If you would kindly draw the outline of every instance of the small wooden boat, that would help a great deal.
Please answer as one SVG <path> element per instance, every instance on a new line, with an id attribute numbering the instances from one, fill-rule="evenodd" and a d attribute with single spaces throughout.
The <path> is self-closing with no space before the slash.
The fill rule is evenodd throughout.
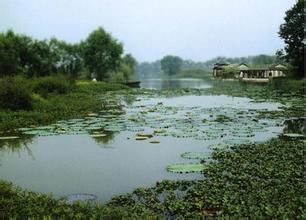
<path id="1" fill-rule="evenodd" d="M 125 85 L 130 86 L 128 87 L 139 88 L 140 87 L 140 83 L 142 82 L 139 81 L 129 81 L 125 82 Z"/>

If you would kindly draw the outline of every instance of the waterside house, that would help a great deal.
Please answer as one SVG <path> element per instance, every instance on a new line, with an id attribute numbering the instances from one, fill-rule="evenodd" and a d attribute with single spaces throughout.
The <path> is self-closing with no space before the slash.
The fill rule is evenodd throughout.
<path id="1" fill-rule="evenodd" d="M 220 63 L 216 63 L 213 68 L 213 76 L 215 77 L 226 78 L 235 78 L 240 79 L 243 81 L 265 82 L 268 82 L 270 78 L 280 77 L 284 77 L 286 76 L 285 72 L 287 71 L 287 67 L 281 64 L 273 65 L 269 65 L 258 67 L 250 67 L 246 64 L 242 63 L 243 64 L 232 64 Z"/>

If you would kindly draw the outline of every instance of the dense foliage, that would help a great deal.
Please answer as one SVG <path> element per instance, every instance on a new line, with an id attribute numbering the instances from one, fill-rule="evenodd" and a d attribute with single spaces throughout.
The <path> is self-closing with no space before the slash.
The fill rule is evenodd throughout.
<path id="1" fill-rule="evenodd" d="M 304 37 L 304 13 L 305 9 L 304 8 L 305 0 L 298 0 L 292 8 L 286 12 L 285 21 L 280 27 L 279 35 L 284 41 L 286 45 L 285 48 L 286 53 L 285 58 L 295 69 L 296 76 L 304 76 L 304 50 L 305 52 L 304 45 L 304 41 L 303 43 Z"/>
<path id="2" fill-rule="evenodd" d="M 29 88 L 24 82 L 22 79 L 16 78 L 2 78 L 4 79 L 0 79 L 0 110 L 10 110 L 14 111 L 19 110 L 28 110 L 32 109 L 32 103 L 33 101 L 31 96 L 31 92 Z"/>
<path id="3" fill-rule="evenodd" d="M 0 33 L 0 76 L 4 76 L 23 75 L 28 77 L 49 75 L 52 73 L 62 73 L 74 75 L 81 70 L 81 63 L 82 61 L 79 53 L 77 44 L 71 45 L 53 38 L 50 41 L 33 39 L 25 35 L 17 34 L 10 30 L 5 33 Z"/>
<path id="4" fill-rule="evenodd" d="M 91 78 L 93 74 L 100 80 L 107 80 L 108 78 L 121 76 L 126 80 L 134 74 L 134 68 L 136 61 L 130 53 L 122 57 L 123 47 L 121 44 L 102 28 L 98 28 L 90 34 L 84 42 L 72 44 L 57 39 L 53 37 L 49 40 L 38 40 L 22 34 L 18 34 L 10 30 L 0 34 L 0 77 L 21 75 L 29 78 L 36 77 L 47 76 L 57 74 L 63 74 L 74 78 L 75 79 L 81 76 L 88 76 Z"/>

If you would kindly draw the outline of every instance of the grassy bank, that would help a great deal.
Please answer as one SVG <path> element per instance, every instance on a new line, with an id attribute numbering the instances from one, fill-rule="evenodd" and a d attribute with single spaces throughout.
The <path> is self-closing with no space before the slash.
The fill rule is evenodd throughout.
<path id="1" fill-rule="evenodd" d="M 0 96 L 2 103 L 6 102 L 7 103 L 0 108 L 0 131 L 8 133 L 14 132 L 16 128 L 42 125 L 51 123 L 57 120 L 79 117 L 83 116 L 90 112 L 98 111 L 103 107 L 102 102 L 99 98 L 103 97 L 107 91 L 126 89 L 126 86 L 119 84 L 114 84 L 102 82 L 70 82 L 63 78 L 53 78 L 55 79 L 49 78 L 34 79 L 29 80 L 25 79 L 4 79 L 0 80 L 0 85 L 7 85 L 1 87 Z"/>
<path id="2" fill-rule="evenodd" d="M 240 217 L 279 219 L 305 218 L 306 214 L 303 208 L 305 204 L 303 183 L 305 179 L 303 173 L 303 151 L 305 142 L 297 139 L 282 139 L 273 139 L 267 143 L 235 146 L 229 149 L 215 150 L 211 161 L 203 162 L 205 167 L 203 180 L 185 181 L 166 181 L 158 182 L 154 188 L 138 188 L 132 193 L 115 197 L 107 205 L 91 205 L 84 203 L 67 204 L 62 200 L 57 200 L 49 196 L 22 190 L 4 181 L 0 181 L 0 216 L 20 217 L 31 216 L 39 217 L 43 216 L 54 217 L 112 218 L 133 217 L 144 218 L 161 216 L 173 218 L 184 217 L 192 218 L 210 216 L 217 217 Z"/>

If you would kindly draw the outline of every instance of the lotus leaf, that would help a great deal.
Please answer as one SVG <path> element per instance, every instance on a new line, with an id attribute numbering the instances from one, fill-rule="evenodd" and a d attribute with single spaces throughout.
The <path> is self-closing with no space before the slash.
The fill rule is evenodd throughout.
<path id="1" fill-rule="evenodd" d="M 291 138 L 302 138 L 306 137 L 302 134 L 294 133 L 287 133 L 283 134 L 283 136 Z"/>
<path id="2" fill-rule="evenodd" d="M 4 140 L 17 139 L 21 137 L 16 136 L 6 136 L 4 137 L 0 137 L 0 140 Z"/>
<path id="3" fill-rule="evenodd" d="M 167 171 L 171 172 L 180 173 L 187 173 L 196 172 L 200 172 L 204 170 L 204 165 L 200 163 L 180 163 L 182 164 L 178 164 L 168 165 L 167 167 Z"/>
<path id="4" fill-rule="evenodd" d="M 160 141 L 156 140 L 152 140 L 150 141 L 149 142 L 149 143 L 156 144 L 160 143 Z"/>
<path id="5" fill-rule="evenodd" d="M 181 157 L 187 159 L 206 159 L 210 158 L 210 153 L 208 152 L 186 152 L 182 154 L 181 153 Z"/>
<path id="6" fill-rule="evenodd" d="M 137 136 L 139 137 L 135 137 L 135 140 L 147 140 L 149 138 L 147 137 L 141 137 Z"/>

